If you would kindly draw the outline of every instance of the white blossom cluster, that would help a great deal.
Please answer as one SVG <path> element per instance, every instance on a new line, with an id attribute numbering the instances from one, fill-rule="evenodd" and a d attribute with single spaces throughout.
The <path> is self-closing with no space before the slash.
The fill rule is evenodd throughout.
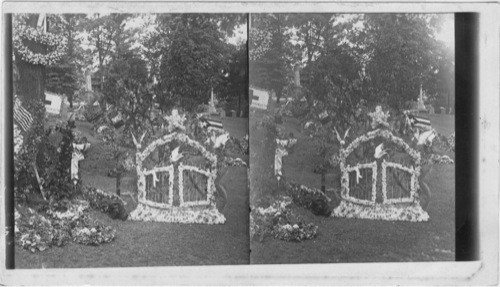
<path id="1" fill-rule="evenodd" d="M 333 210 L 332 215 L 334 217 L 355 218 L 379 220 L 398 221 L 423 222 L 428 221 L 429 217 L 428 213 L 417 203 L 412 204 L 408 206 L 401 206 L 389 204 L 381 205 L 378 204 L 374 206 L 367 206 L 355 204 L 347 201 L 341 201 L 340 205 Z"/>
<path id="2" fill-rule="evenodd" d="M 394 135 L 388 129 L 376 129 L 358 137 L 345 148 L 339 151 L 340 167 L 342 172 L 341 183 L 342 192 L 341 193 L 342 200 L 340 206 L 336 208 L 332 214 L 338 217 L 392 220 L 421 221 L 427 221 L 429 216 L 420 206 L 417 195 L 419 187 L 418 176 L 419 178 L 421 167 L 421 157 L 420 153 L 412 148 L 402 139 Z M 375 139 L 381 137 L 391 142 L 404 149 L 413 159 L 415 166 L 404 166 L 400 163 L 386 162 L 385 160 L 381 163 L 382 169 L 382 203 L 376 203 L 377 185 L 377 161 L 370 163 L 360 163 L 354 166 L 350 166 L 346 164 L 347 157 L 362 143 Z M 388 168 L 398 169 L 411 174 L 410 193 L 410 197 L 387 199 L 387 183 L 386 174 Z M 362 200 L 350 196 L 349 181 L 349 172 L 356 172 L 358 179 L 360 174 L 360 169 L 372 169 L 372 187 L 371 200 Z M 380 106 L 377 106 L 376 112 L 368 114 L 373 118 L 372 127 L 385 126 L 389 114 L 383 112 Z M 400 204 L 410 202 L 410 206 Z"/>
<path id="3" fill-rule="evenodd" d="M 130 213 L 129 220 L 136 221 L 147 221 L 162 222 L 177 223 L 200 224 L 225 224 L 226 218 L 214 207 L 202 209 L 196 209 L 180 207 L 172 207 L 168 209 L 160 209 L 151 207 L 140 203 L 135 210 Z"/>
<path id="4" fill-rule="evenodd" d="M 168 129 L 167 127 L 168 132 L 172 132 L 176 129 L 185 130 L 185 126 L 184 124 L 186 120 L 186 118 L 185 114 L 180 115 L 177 109 L 173 109 L 170 116 L 165 116 L 164 118 L 168 123 Z"/>
<path id="5" fill-rule="evenodd" d="M 15 48 L 23 60 L 35 65 L 43 65 L 45 66 L 54 64 L 66 53 L 67 45 L 67 41 L 65 37 L 47 32 L 44 32 L 35 28 L 22 25 L 16 26 L 16 35 L 13 39 L 13 43 Z M 52 51 L 47 53 L 48 54 L 35 53 L 23 44 L 24 39 L 36 42 L 47 46 L 53 49 Z"/>
<path id="6" fill-rule="evenodd" d="M 388 119 L 389 117 L 389 111 L 385 112 L 384 113 L 381 106 L 376 106 L 375 111 L 376 112 L 371 112 L 367 114 L 372 118 L 371 127 L 374 129 L 378 127 L 379 126 L 389 127 Z"/>
<path id="7" fill-rule="evenodd" d="M 21 133 L 21 131 L 17 125 L 17 124 L 14 123 L 14 155 L 20 154 L 19 153 L 22 147 L 23 141 L 23 137 Z"/>
<path id="8" fill-rule="evenodd" d="M 215 189 L 215 180 L 217 172 L 217 157 L 198 142 L 191 139 L 185 134 L 181 132 L 172 132 L 152 142 L 142 151 L 138 149 L 136 152 L 136 169 L 138 177 L 139 204 L 135 210 L 129 216 L 130 220 L 187 223 L 216 224 L 224 224 L 225 218 L 215 207 L 214 195 Z M 160 146 L 170 143 L 175 140 L 190 146 L 198 150 L 204 158 L 210 161 L 210 167 L 206 170 L 193 166 L 179 164 L 177 169 L 179 174 L 178 179 L 178 187 L 180 206 L 173 206 L 174 178 L 174 165 L 155 167 L 149 170 L 143 169 L 143 161 L 155 150 Z M 207 177 L 207 196 L 206 200 L 192 201 L 185 202 L 183 196 L 184 189 L 183 182 L 184 171 L 199 173 Z M 146 199 L 146 175 L 153 175 L 153 185 L 156 181 L 156 172 L 169 172 L 169 203 L 154 202 Z M 165 118 L 169 123 L 169 130 L 185 130 L 184 122 L 186 121 L 185 115 L 179 115 L 177 111 L 173 110 L 171 115 Z"/>

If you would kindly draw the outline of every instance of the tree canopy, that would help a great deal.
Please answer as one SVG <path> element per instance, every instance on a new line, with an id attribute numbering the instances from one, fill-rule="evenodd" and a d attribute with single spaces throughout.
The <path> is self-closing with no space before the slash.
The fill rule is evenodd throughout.
<path id="1" fill-rule="evenodd" d="M 351 105 L 352 111 L 362 99 L 370 105 L 378 103 L 387 105 L 396 110 L 404 109 L 408 101 L 416 99 L 421 87 L 434 102 L 443 102 L 443 98 L 448 98 L 453 94 L 454 60 L 447 47 L 436 38 L 442 19 L 442 15 L 426 14 L 325 14 L 262 14 L 252 15 L 252 25 L 250 31 L 250 84 L 273 90 L 278 94 L 286 86 L 292 85 L 292 73 L 297 64 L 302 65 L 305 93 L 310 101 L 317 100 L 324 103 L 325 108 L 345 110 L 347 104 Z"/>
<path id="2" fill-rule="evenodd" d="M 224 70 L 228 68 L 227 56 L 229 53 L 227 45 L 223 40 L 223 35 L 210 15 L 203 15 L 183 14 L 161 20 L 160 25 L 164 25 L 168 41 L 162 51 L 162 58 L 160 68 L 158 91 L 158 99 L 162 107 L 180 106 L 192 111 L 198 103 L 208 102 L 212 88 L 217 91 L 222 80 Z"/>
<path id="3" fill-rule="evenodd" d="M 424 14 L 304 14 L 252 14 L 250 34 L 250 84 L 276 92 L 277 100 L 284 96 L 295 98 L 293 110 L 310 131 L 318 146 L 318 151 L 325 160 L 324 167 L 327 167 L 337 140 L 334 136 L 334 127 L 342 134 L 350 127 L 350 136 L 364 133 L 367 128 L 367 112 L 377 105 L 382 105 L 391 110 L 391 115 L 401 115 L 401 111 L 408 108 L 408 102 L 417 100 L 421 88 L 428 97 L 428 103 L 444 105 L 453 102 L 454 94 L 454 59 L 447 46 L 436 37 L 443 19 L 442 15 Z M 296 87 L 292 74 L 300 66 L 301 87 Z M 322 169 L 323 181 L 326 169 Z"/>

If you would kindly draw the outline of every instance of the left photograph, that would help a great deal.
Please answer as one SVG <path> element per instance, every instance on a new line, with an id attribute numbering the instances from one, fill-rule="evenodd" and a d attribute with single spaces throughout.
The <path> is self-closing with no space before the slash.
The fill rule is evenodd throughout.
<path id="1" fill-rule="evenodd" d="M 12 192 L 15 200 L 15 268 L 74 268 L 249 264 L 249 194 L 247 178 L 248 156 L 248 99 L 247 14 L 12 14 L 13 103 L 14 143 L 14 184 Z"/>

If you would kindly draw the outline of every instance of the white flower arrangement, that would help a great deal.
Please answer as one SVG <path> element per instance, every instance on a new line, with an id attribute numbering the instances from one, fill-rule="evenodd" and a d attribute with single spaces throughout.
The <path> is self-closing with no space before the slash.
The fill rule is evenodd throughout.
<path id="1" fill-rule="evenodd" d="M 138 149 L 136 153 L 136 170 L 138 178 L 139 203 L 137 207 L 129 216 L 129 220 L 151 221 L 185 223 L 222 224 L 225 222 L 225 217 L 219 213 L 215 206 L 214 194 L 215 190 L 215 180 L 217 173 L 217 157 L 206 149 L 203 145 L 191 139 L 185 134 L 178 132 L 173 132 L 162 137 L 154 141 L 142 151 Z M 165 167 L 155 167 L 150 170 L 142 170 L 143 161 L 158 147 L 169 143 L 174 140 L 186 144 L 196 149 L 210 162 L 210 166 L 208 170 L 204 170 L 198 167 L 180 164 L 178 166 L 178 170 L 179 174 L 178 178 L 179 206 L 173 206 L 174 175 L 175 169 L 173 164 Z M 184 187 L 183 184 L 183 173 L 185 170 L 198 173 L 207 177 L 207 200 L 185 202 L 183 196 Z M 163 203 L 156 202 L 146 199 L 146 175 L 153 175 L 154 185 L 156 172 L 169 172 L 169 203 Z M 170 122 L 183 123 L 184 119 L 173 111 Z M 175 123 L 172 127 L 176 127 Z"/>
<path id="2" fill-rule="evenodd" d="M 112 200 L 117 200 L 121 201 L 124 205 L 126 205 L 126 201 L 124 201 L 121 197 L 114 193 L 109 193 L 97 188 L 96 189 L 92 189 L 92 192 L 94 192 L 100 195 L 105 198 Z"/>
<path id="3" fill-rule="evenodd" d="M 210 152 L 201 144 L 189 138 L 186 134 L 176 132 L 168 134 L 154 141 L 147 147 L 142 152 L 137 150 L 136 157 L 136 163 L 142 162 L 145 159 L 159 146 L 169 143 L 174 140 L 184 143 L 200 151 L 201 154 L 211 162 L 212 169 L 216 169 L 216 165 L 217 159 L 216 155 Z"/>
<path id="4" fill-rule="evenodd" d="M 185 114 L 180 115 L 177 109 L 173 109 L 170 116 L 165 116 L 164 118 L 168 123 L 167 131 L 172 132 L 176 129 L 185 130 L 185 126 L 184 122 L 186 121 L 186 117 Z"/>
<path id="5" fill-rule="evenodd" d="M 240 158 L 238 158 L 224 157 L 223 161 L 227 166 L 242 167 L 247 167 L 247 163 Z"/>
<path id="6" fill-rule="evenodd" d="M 259 207 L 257 208 L 251 208 L 259 215 L 267 215 L 280 213 L 284 211 L 293 201 L 291 197 L 290 197 L 284 196 L 286 197 L 282 197 L 282 199 L 275 202 L 270 206 L 266 208 Z"/>
<path id="7" fill-rule="evenodd" d="M 445 155 L 431 154 L 429 158 L 425 160 L 425 164 L 438 164 L 442 165 L 449 164 L 454 164 L 454 160 L 449 157 L 450 156 Z"/>
<path id="8" fill-rule="evenodd" d="M 357 138 L 349 144 L 347 148 L 340 150 L 340 158 L 342 162 L 345 162 L 346 158 L 361 144 L 368 141 L 372 140 L 377 137 L 382 137 L 386 139 L 403 148 L 414 160 L 416 165 L 420 165 L 421 158 L 420 153 L 412 148 L 402 139 L 396 136 L 388 130 L 384 129 L 376 129 L 365 134 Z"/>
<path id="9" fill-rule="evenodd" d="M 418 178 L 420 174 L 421 157 L 420 153 L 412 148 L 402 139 L 396 136 L 387 129 L 376 129 L 365 134 L 357 138 L 349 144 L 346 148 L 342 148 L 339 153 L 339 164 L 342 172 L 341 181 L 341 204 L 332 213 L 333 216 L 352 218 L 359 218 L 393 220 L 424 221 L 428 221 L 428 214 L 421 209 L 418 199 L 418 193 L 419 185 Z M 361 163 L 354 166 L 350 166 L 346 164 L 347 157 L 362 143 L 375 139 L 381 137 L 395 144 L 403 149 L 413 160 L 415 166 L 404 166 L 399 163 L 387 162 L 383 159 L 382 166 L 382 203 L 376 203 L 377 187 L 377 161 L 370 163 Z M 387 178 L 386 174 L 388 168 L 400 169 L 411 174 L 411 184 L 410 197 L 387 199 Z M 359 179 L 359 169 L 372 168 L 372 195 L 371 200 L 364 200 L 355 198 L 350 196 L 349 183 L 349 173 L 355 171 Z M 387 121 L 389 114 L 382 111 L 379 105 L 375 112 L 368 114 L 373 118 L 372 126 L 388 126 Z"/>
<path id="10" fill-rule="evenodd" d="M 74 220 L 80 217 L 89 207 L 89 202 L 85 201 L 79 201 L 64 212 L 63 212 L 54 211 L 50 209 L 46 212 L 55 219 L 64 220 Z"/>
<path id="11" fill-rule="evenodd" d="M 385 112 L 384 113 L 381 106 L 376 106 L 375 111 L 376 112 L 371 112 L 367 114 L 372 118 L 371 127 L 375 129 L 376 127 L 380 126 L 389 127 L 388 119 L 390 115 L 389 116 L 389 111 Z"/>
<path id="12" fill-rule="evenodd" d="M 365 206 L 346 201 L 341 201 L 340 205 L 333 210 L 332 215 L 333 217 L 356 218 L 378 220 L 399 221 L 422 222 L 428 221 L 429 217 L 428 213 L 417 203 L 413 203 L 406 206 L 389 204 L 377 204 L 373 206 Z"/>
<path id="13" fill-rule="evenodd" d="M 178 223 L 201 224 L 224 224 L 226 220 L 223 214 L 220 213 L 215 206 L 212 206 L 207 208 L 199 209 L 180 207 L 173 206 L 173 207 L 166 209 L 153 208 L 147 205 L 139 204 L 135 210 L 131 212 L 128 219 L 134 221 L 150 221 L 159 222 Z"/>
<path id="14" fill-rule="evenodd" d="M 25 61 L 35 65 L 43 65 L 45 66 L 54 64 L 66 53 L 67 41 L 65 37 L 47 32 L 46 33 L 38 29 L 24 25 L 18 25 L 16 28 L 16 35 L 13 40 L 14 47 L 21 56 L 21 58 Z M 54 50 L 46 54 L 35 53 L 23 44 L 23 39 L 37 42 L 53 48 Z"/>
<path id="15" fill-rule="evenodd" d="M 18 155 L 22 148 L 23 142 L 23 137 L 21 133 L 21 131 L 17 125 L 17 124 L 14 123 L 14 127 L 13 131 L 14 135 L 14 155 Z"/>

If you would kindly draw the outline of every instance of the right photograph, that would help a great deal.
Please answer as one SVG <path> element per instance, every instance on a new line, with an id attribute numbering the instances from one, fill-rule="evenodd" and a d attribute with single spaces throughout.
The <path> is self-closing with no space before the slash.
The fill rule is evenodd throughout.
<path id="1" fill-rule="evenodd" d="M 249 22 L 249 86 L 250 110 L 249 114 L 250 164 L 250 260 L 252 264 L 440 261 L 455 261 L 455 63 L 454 14 L 400 14 L 396 13 L 374 14 L 281 14 L 251 14 Z"/>

